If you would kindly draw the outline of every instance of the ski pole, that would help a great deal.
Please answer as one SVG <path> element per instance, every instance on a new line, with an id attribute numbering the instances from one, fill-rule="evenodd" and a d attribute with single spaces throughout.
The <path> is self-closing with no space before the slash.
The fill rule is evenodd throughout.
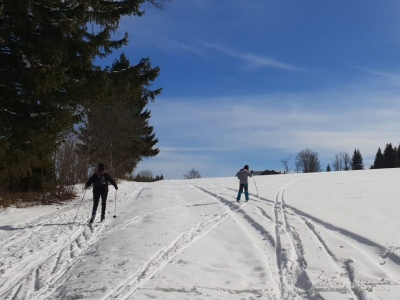
<path id="1" fill-rule="evenodd" d="M 81 200 L 77 211 L 74 219 L 73 224 L 75 224 L 75 221 L 81 205 L 85 195 L 87 189 L 85 187 L 84 193 Z"/>
<path id="2" fill-rule="evenodd" d="M 116 218 L 116 207 L 117 193 L 117 189 L 115 192 L 115 200 L 114 201 L 115 205 L 114 216 L 112 217 Z"/>
<path id="3" fill-rule="evenodd" d="M 257 197 L 258 195 L 258 191 L 256 183 L 254 176 L 253 178 L 255 185 L 257 193 Z"/>

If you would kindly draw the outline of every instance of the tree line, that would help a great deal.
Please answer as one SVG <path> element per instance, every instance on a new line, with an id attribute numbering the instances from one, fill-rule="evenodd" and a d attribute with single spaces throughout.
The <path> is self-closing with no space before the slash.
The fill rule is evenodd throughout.
<path id="1" fill-rule="evenodd" d="M 61 1 L 5 0 L 0 3 L 0 91 L 0 191 L 39 191 L 51 186 L 65 186 L 86 180 L 90 168 L 101 162 L 119 179 L 130 175 L 142 158 L 155 156 L 159 153 L 154 128 L 148 124 L 152 114 L 145 106 L 160 94 L 162 89 L 151 87 L 161 72 L 159 67 L 153 67 L 148 57 L 133 63 L 123 54 L 109 66 L 102 66 L 95 63 L 97 58 L 105 58 L 128 43 L 128 33 L 118 40 L 114 38 L 122 16 L 141 17 L 145 13 L 140 7 L 147 2 L 161 9 L 167 0 L 98 1 L 94 0 Z"/>
<path id="2" fill-rule="evenodd" d="M 326 170 L 327 172 L 334 171 L 360 170 L 364 169 L 363 157 L 359 149 L 355 149 L 351 157 L 347 152 L 340 152 L 335 155 L 331 163 L 327 165 Z M 378 148 L 374 162 L 370 167 L 370 169 L 394 168 L 400 167 L 400 147 L 393 147 L 391 143 L 387 143 L 383 152 L 382 152 L 380 147 Z M 304 173 L 321 172 L 322 169 L 318 153 L 307 148 L 307 149 L 302 150 L 295 156 L 295 171 Z M 287 174 L 289 171 L 289 162 L 291 157 L 280 160 Z"/>
<path id="3" fill-rule="evenodd" d="M 130 179 L 137 182 L 153 182 L 161 180 L 164 180 L 164 178 L 162 174 L 160 175 L 153 176 L 153 174 L 151 171 L 147 170 L 142 170 L 144 171 L 141 171 L 135 176 Z"/>

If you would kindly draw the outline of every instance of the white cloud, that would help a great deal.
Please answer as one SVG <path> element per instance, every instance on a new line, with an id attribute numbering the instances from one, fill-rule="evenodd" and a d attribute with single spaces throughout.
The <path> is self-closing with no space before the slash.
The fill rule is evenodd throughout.
<path id="1" fill-rule="evenodd" d="M 274 96 L 260 97 L 233 97 L 228 103 L 226 98 L 222 99 L 192 99 L 185 102 L 179 102 L 165 99 L 152 108 L 153 124 L 160 133 L 159 137 L 170 152 L 229 151 L 237 151 L 245 148 L 260 151 L 267 149 L 272 150 L 284 150 L 290 153 L 295 153 L 304 148 L 310 148 L 323 154 L 341 151 L 351 152 L 358 147 L 364 155 L 374 155 L 378 147 L 384 146 L 387 142 L 398 143 L 398 128 L 400 128 L 400 103 L 393 102 L 393 97 L 384 98 L 368 93 L 346 95 L 345 93 L 340 96 L 340 103 L 335 97 L 341 94 L 328 92 L 324 94 L 301 96 L 309 102 L 300 102 L 295 107 L 291 101 L 289 105 L 284 103 L 285 95 L 277 95 L 275 101 L 279 100 L 281 106 L 274 105 Z M 318 101 L 326 104 L 317 107 L 307 105 Z"/>
<path id="2" fill-rule="evenodd" d="M 274 59 L 260 56 L 256 55 L 252 53 L 243 53 L 239 52 L 220 44 L 215 44 L 204 42 L 200 43 L 205 47 L 218 51 L 227 55 L 247 62 L 249 67 L 254 68 L 258 68 L 267 67 L 287 70 L 290 71 L 301 71 L 302 69 L 289 64 L 278 61 Z"/>
<path id="3" fill-rule="evenodd" d="M 162 38 L 161 41 L 158 41 L 158 45 L 161 47 L 171 49 L 177 49 L 193 53 L 201 56 L 205 56 L 205 52 L 201 49 L 199 47 L 195 47 L 184 43 L 179 42 L 169 38 Z"/>
<path id="4" fill-rule="evenodd" d="M 183 179 L 183 175 L 188 173 L 193 168 L 199 171 L 202 176 L 208 173 L 210 174 L 214 168 L 215 164 L 215 158 L 212 156 L 202 155 L 197 152 L 183 154 L 179 152 L 169 151 L 164 151 L 162 147 L 159 155 L 150 159 L 146 159 L 139 163 L 138 168 L 134 171 L 137 173 L 143 170 L 151 170 L 154 176 L 162 174 L 165 179 Z"/>

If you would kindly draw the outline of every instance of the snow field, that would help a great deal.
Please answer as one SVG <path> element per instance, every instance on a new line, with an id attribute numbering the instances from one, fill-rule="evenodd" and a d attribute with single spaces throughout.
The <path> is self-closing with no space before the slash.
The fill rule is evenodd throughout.
<path id="1" fill-rule="evenodd" d="M 70 204 L 52 208 L 32 209 L 32 214 L 27 214 L 25 210 L 14 210 L 1 215 L 0 242 L 2 253 L 0 260 L 0 299 L 28 299 L 214 299 L 400 299 L 400 241 L 398 216 L 400 212 L 399 169 L 307 174 L 296 174 L 255 177 L 259 193 L 255 189 L 253 179 L 249 180 L 251 201 L 236 203 L 238 183 L 236 178 L 161 181 L 149 184 L 130 182 L 120 183 L 117 198 L 117 218 L 113 220 L 115 191 L 110 187 L 106 221 L 89 226 L 85 224 L 91 212 L 91 192 L 86 193 L 75 224 L 72 225 L 81 197 Z"/>

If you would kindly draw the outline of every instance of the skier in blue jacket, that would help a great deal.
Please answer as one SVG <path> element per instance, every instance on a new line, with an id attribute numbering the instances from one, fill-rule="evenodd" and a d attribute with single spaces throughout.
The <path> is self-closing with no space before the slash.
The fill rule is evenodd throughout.
<path id="1" fill-rule="evenodd" d="M 97 172 L 91 176 L 91 177 L 86 183 L 86 188 L 93 184 L 93 198 L 94 202 L 93 203 L 92 216 L 89 222 L 92 223 L 94 221 L 99 202 L 100 196 L 102 200 L 101 203 L 102 206 L 101 211 L 101 221 L 105 220 L 106 203 L 108 192 L 108 181 L 112 184 L 117 191 L 118 187 L 113 178 L 107 173 L 105 169 L 104 164 L 99 164 Z"/>
<path id="2" fill-rule="evenodd" d="M 237 172 L 236 176 L 240 181 L 240 185 L 237 198 L 237 202 L 239 202 L 242 194 L 244 188 L 245 193 L 246 203 L 249 199 L 248 188 L 248 177 L 252 177 L 253 173 L 253 169 L 250 173 L 249 168 L 249 166 L 245 164 L 244 168 L 239 170 L 239 172 Z"/>

